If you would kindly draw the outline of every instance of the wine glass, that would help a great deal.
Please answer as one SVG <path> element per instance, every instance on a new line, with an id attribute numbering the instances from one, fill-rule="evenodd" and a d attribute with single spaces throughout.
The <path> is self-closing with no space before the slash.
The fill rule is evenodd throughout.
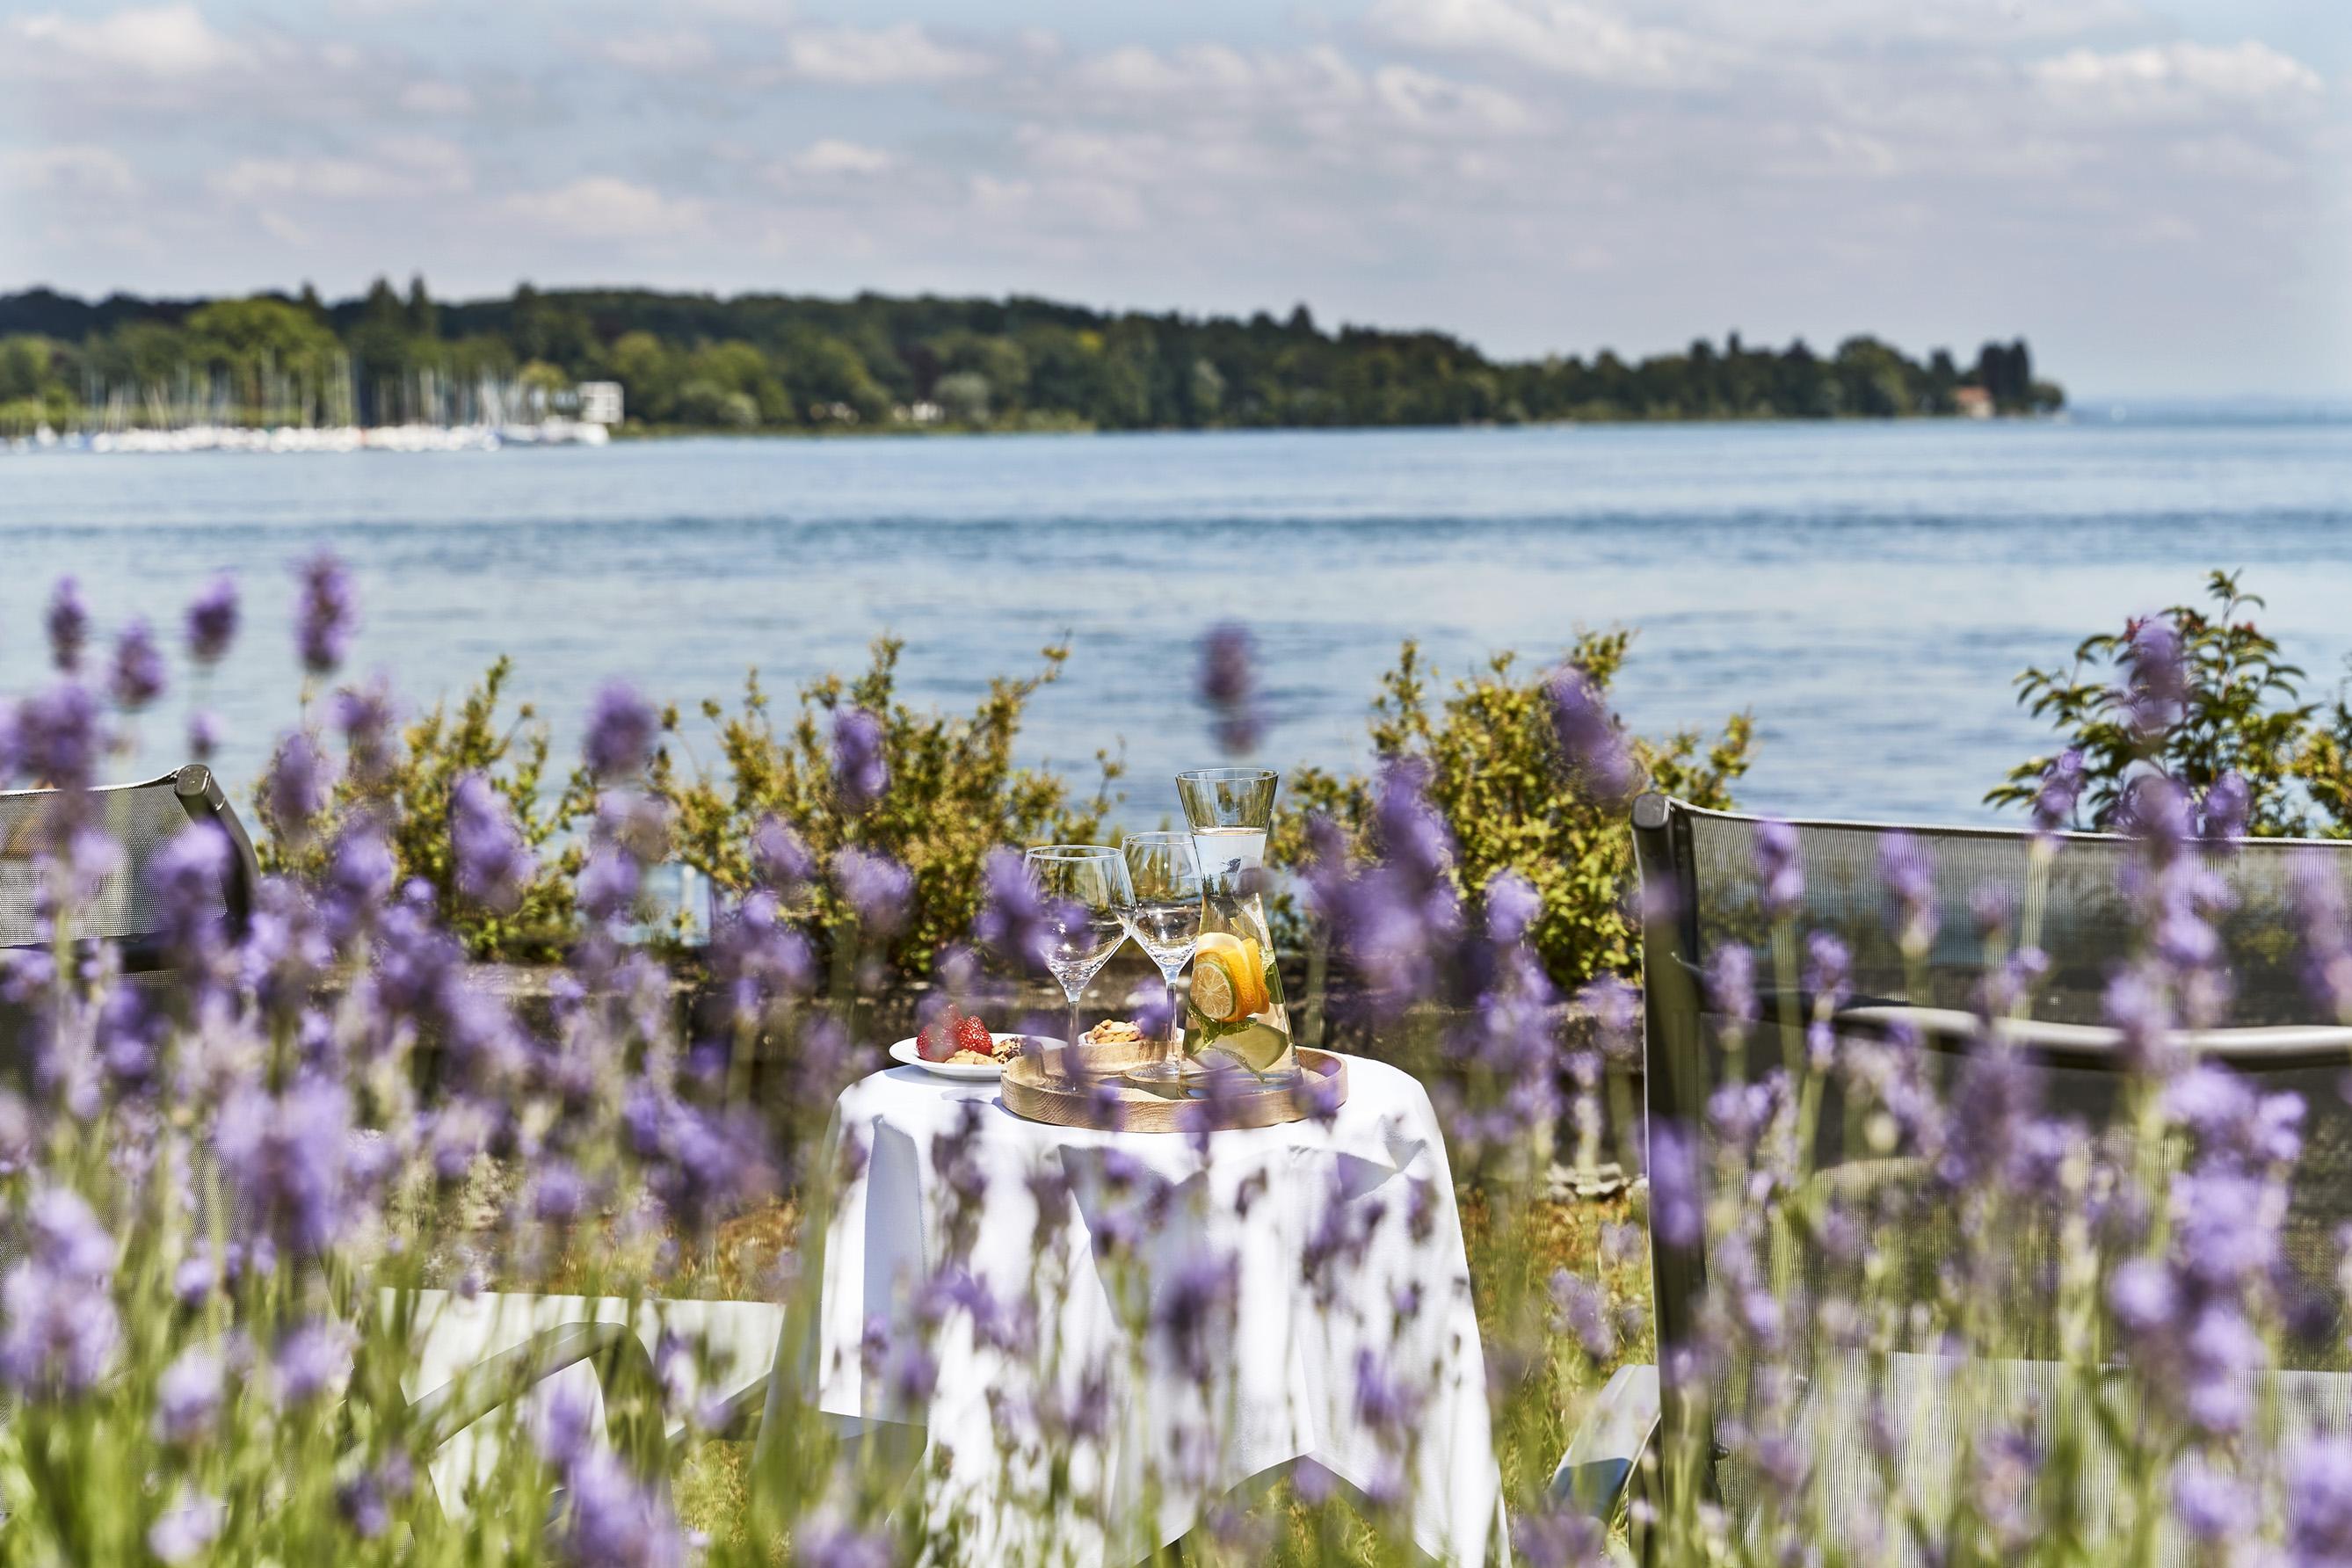
<path id="1" fill-rule="evenodd" d="M 1118 850 L 1104 846 L 1054 845 L 1028 849 L 1024 861 L 1045 900 L 1045 923 L 1050 938 L 1046 964 L 1064 989 L 1071 1008 L 1066 1047 L 1075 1054 L 1079 1044 L 1079 1000 L 1083 991 L 1127 938 L 1122 913 L 1134 900 L 1126 861 Z"/>
<path id="2" fill-rule="evenodd" d="M 1202 887 L 1191 836 L 1186 833 L 1151 832 L 1126 836 L 1120 846 L 1133 889 L 1133 901 L 1122 915 L 1128 931 L 1160 971 L 1167 988 L 1168 1035 L 1157 1058 L 1136 1067 L 1127 1076 L 1139 1080 L 1170 1081 L 1181 1078 L 1181 1065 L 1176 1058 L 1176 978 L 1192 953 L 1201 928 Z"/>

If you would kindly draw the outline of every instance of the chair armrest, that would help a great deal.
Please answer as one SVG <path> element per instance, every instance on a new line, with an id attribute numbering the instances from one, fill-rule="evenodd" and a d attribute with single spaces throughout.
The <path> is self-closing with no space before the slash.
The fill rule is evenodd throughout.
<path id="1" fill-rule="evenodd" d="M 2168 1031 L 2167 1039 L 2181 1050 L 2249 1068 L 2343 1063 L 2352 1057 L 2352 1027 L 2314 1023 Z M 1993 1025 L 2005 1041 L 2062 1062 L 2113 1067 L 2123 1059 L 2126 1045 L 2122 1032 L 2109 1026 L 2003 1017 Z M 1834 1026 L 1879 1031 L 1906 1026 L 1938 1048 L 1969 1048 L 1983 1037 L 1987 1026 L 1976 1014 L 1963 1010 L 1892 1004 L 1873 1004 L 1843 1008 L 1832 1016 Z"/>
<path id="2" fill-rule="evenodd" d="M 429 1451 L 491 1412 L 523 1396 L 553 1374 L 583 1362 L 591 1363 L 603 1388 L 608 1430 L 617 1449 L 640 1473 L 659 1474 L 667 1458 L 660 1386 L 650 1356 L 629 1324 L 591 1321 L 553 1327 L 465 1371 L 415 1402 L 409 1412 Z"/>
<path id="3" fill-rule="evenodd" d="M 1607 1520 L 1622 1498 L 1633 1473 L 1657 1430 L 1660 1409 L 1658 1370 L 1653 1365 L 1621 1366 L 1583 1416 L 1550 1482 L 1551 1496 L 1597 1519 Z"/>

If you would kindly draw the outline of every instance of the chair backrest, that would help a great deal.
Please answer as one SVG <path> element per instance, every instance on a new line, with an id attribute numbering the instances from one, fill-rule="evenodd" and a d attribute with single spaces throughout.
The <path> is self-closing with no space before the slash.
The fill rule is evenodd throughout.
<path id="1" fill-rule="evenodd" d="M 250 838 L 209 768 L 191 763 L 154 780 L 93 789 L 98 825 L 122 850 L 121 866 L 104 879 L 89 905 L 80 912 L 77 937 L 116 943 L 127 970 L 156 969 L 164 962 L 159 937 L 163 924 L 149 882 L 149 868 L 156 853 L 194 822 L 212 822 L 225 832 L 235 851 L 229 874 L 219 891 L 221 918 L 229 931 L 241 933 L 252 910 L 259 869 Z M 41 818 L 58 796 L 53 789 L 0 792 L 0 949 L 39 945 L 46 940 L 38 925 L 34 858 Z"/>
<path id="2" fill-rule="evenodd" d="M 2033 994 L 2030 1017 L 2013 1031 L 2033 1093 L 2049 1111 L 2105 1121 L 2124 1082 L 2122 1037 L 2101 1018 L 2106 984 L 2132 952 L 2136 926 L 2121 880 L 2141 848 L 2109 835 L 2058 835 L 2053 852 L 2037 858 L 2030 831 L 1792 822 L 1804 888 L 1792 919 L 1800 932 L 1830 931 L 1851 951 L 1853 1003 L 1839 1012 L 1841 1033 L 1883 1033 L 1899 1020 L 1920 1038 L 1933 1089 L 1945 1091 L 1982 1038 L 1974 1003 L 1987 963 L 1975 913 L 1987 898 L 2021 910 L 2033 899 L 2048 970 Z M 1739 1068 L 1749 1079 L 1783 1064 L 1780 1017 L 1811 1017 L 1814 1000 L 1776 974 L 1756 855 L 1764 819 L 1696 808 L 1655 794 L 1633 805 L 1633 837 L 1644 904 L 1645 1108 L 1652 1132 L 1670 1122 L 1696 1139 L 1703 1172 L 1720 1152 L 1708 1141 L 1706 1102 L 1729 1076 L 1723 1018 L 1711 1015 L 1703 972 L 1711 953 L 1734 942 L 1754 951 L 1761 1024 L 1747 1031 Z M 2352 898 L 2352 843 L 2255 839 L 2211 852 L 2209 867 L 2228 889 L 2228 910 L 2216 920 L 2235 984 L 2210 1028 L 2175 1038 L 2306 1101 L 2305 1153 L 2292 1195 L 2285 1246 L 2291 1262 L 2332 1270 L 2332 1234 L 2352 1213 L 2352 1117 L 2336 1088 L 2352 1056 L 2352 1032 L 2305 1000 L 2294 880 L 2315 851 Z M 1907 963 L 1895 939 L 1880 860 L 1890 836 L 1900 833 L 1919 847 L 1936 932 L 1922 962 Z M 1707 1266 L 1705 1247 L 1653 1247 L 1654 1306 L 1661 1345 L 1693 1342 Z M 1876 1179 L 1867 1148 L 1847 1147 L 1831 1087 L 1811 1159 L 1826 1178 Z M 1665 1421 L 1737 1419 L 1742 1395 L 1737 1369 L 1717 1375 L 1705 1408 L 1666 1391 Z M 1906 1244 L 1931 1279 L 1934 1248 L 1958 1244 L 1930 1202 Z M 1743 1508 L 1749 1486 L 1738 1458 L 1717 1453 L 1716 1482 L 1727 1505 Z M 1815 1260 L 1798 1258 L 1792 1267 L 1810 1281 Z"/>

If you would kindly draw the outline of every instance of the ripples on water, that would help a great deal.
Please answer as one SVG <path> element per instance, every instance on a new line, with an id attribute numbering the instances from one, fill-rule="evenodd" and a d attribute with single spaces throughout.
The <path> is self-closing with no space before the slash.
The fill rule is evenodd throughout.
<path id="1" fill-rule="evenodd" d="M 2128 614 L 2194 595 L 2210 566 L 2243 567 L 2290 655 L 2331 689 L 2352 647 L 2352 421 L 2184 416 L 2156 422 L 1723 426 L 1111 437 L 690 441 L 457 455 L 0 457 L 0 631 L 21 688 L 41 657 L 38 606 L 53 576 L 76 572 L 103 617 L 141 612 L 165 622 L 209 572 L 227 567 L 247 583 L 249 638 L 218 677 L 213 699 L 239 739 L 224 769 L 247 774 L 296 697 L 285 643 L 291 560 L 327 541 L 359 570 L 366 615 L 356 667 L 386 668 L 412 698 L 455 692 L 501 650 L 569 746 L 595 681 L 616 672 L 681 702 L 734 694 L 754 663 L 779 694 L 824 668 L 851 669 L 883 629 L 905 638 L 904 687 L 915 700 L 969 709 L 992 675 L 1034 668 L 1037 648 L 1066 633 L 1074 649 L 1064 681 L 1037 698 L 1024 741 L 1029 758 L 1084 771 L 1097 746 L 1125 747 L 1134 819 L 1173 810 L 1168 775 L 1209 755 L 1205 720 L 1191 698 L 1193 639 L 1212 621 L 1239 616 L 1257 628 L 1274 720 L 1259 754 L 1276 765 L 1360 761 L 1366 706 L 1401 637 L 1417 636 L 1449 676 L 1500 648 L 1548 662 L 1580 625 L 1640 628 L 1619 698 L 1648 731 L 1756 712 L 1762 748 L 1742 799 L 1779 813 L 1980 819 L 1980 794 L 2043 735 L 2012 702 L 2011 678 Z M 151 729 L 140 767 L 169 765 L 183 690 Z"/>

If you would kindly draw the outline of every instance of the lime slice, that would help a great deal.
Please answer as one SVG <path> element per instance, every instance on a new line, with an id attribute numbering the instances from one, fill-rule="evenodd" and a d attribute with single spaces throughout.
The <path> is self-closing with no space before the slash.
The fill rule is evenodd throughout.
<path id="1" fill-rule="evenodd" d="M 1222 1053 L 1231 1056 L 1254 1074 L 1263 1074 L 1275 1067 L 1289 1049 L 1291 1042 L 1287 1035 L 1268 1024 L 1254 1023 L 1218 1037 L 1204 1053 Z"/>
<path id="2" fill-rule="evenodd" d="M 1193 1007 L 1208 1021 L 1221 1023 L 1240 1016 L 1234 979 L 1219 958 L 1203 955 L 1196 958 L 1192 976 L 1191 997 Z"/>

